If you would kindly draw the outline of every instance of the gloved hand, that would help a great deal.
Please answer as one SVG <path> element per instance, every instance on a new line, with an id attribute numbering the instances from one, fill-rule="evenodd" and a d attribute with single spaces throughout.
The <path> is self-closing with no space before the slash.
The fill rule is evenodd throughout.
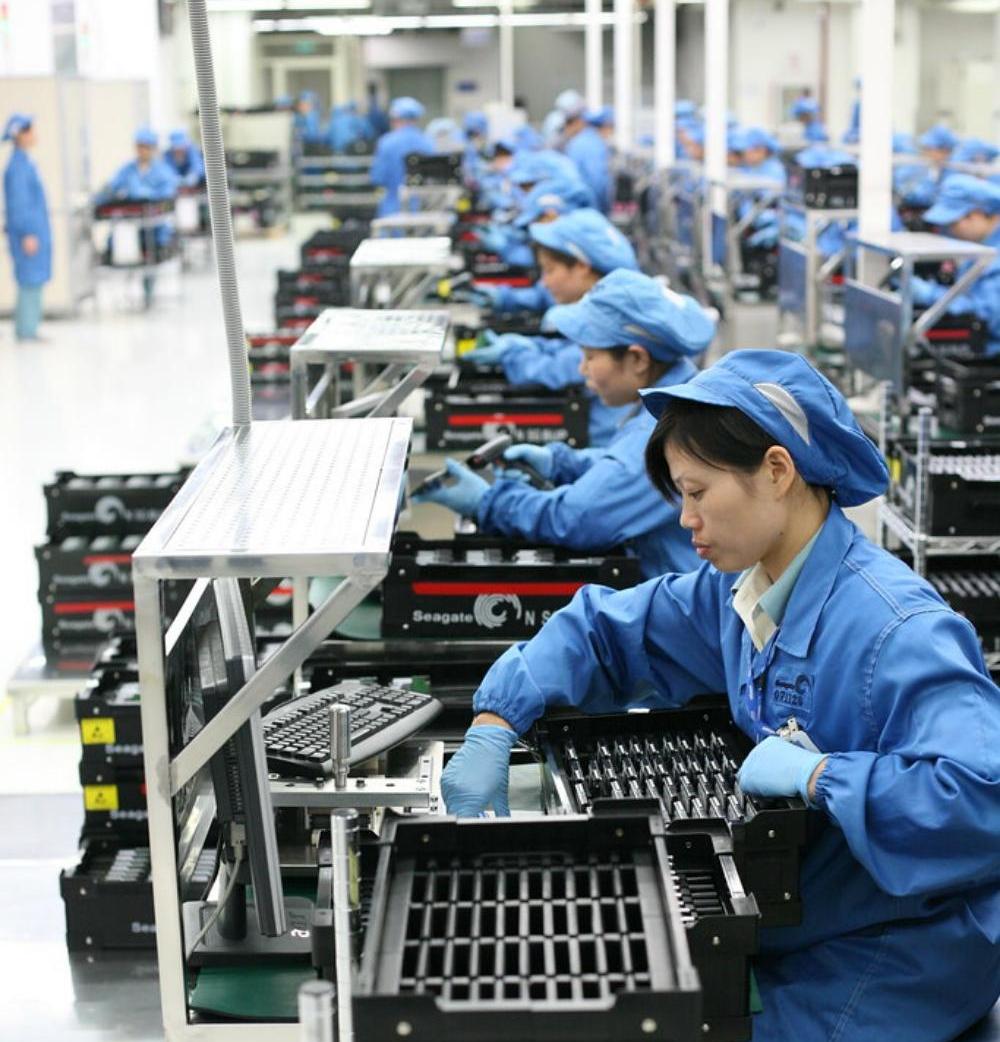
<path id="1" fill-rule="evenodd" d="M 460 361 L 465 364 L 485 366 L 492 366 L 500 364 L 507 349 L 504 337 L 490 330 L 485 330 L 481 336 L 482 345 L 462 355 Z"/>
<path id="2" fill-rule="evenodd" d="M 484 308 L 496 309 L 503 287 L 482 284 L 470 286 L 467 291 L 468 295 L 473 302 Z"/>
<path id="3" fill-rule="evenodd" d="M 808 783 L 817 766 L 826 759 L 825 753 L 811 752 L 772 734 L 753 749 L 744 761 L 738 772 L 737 780 L 741 788 L 749 794 L 770 797 L 799 795 L 806 803 L 811 803 L 808 793 Z"/>
<path id="4" fill-rule="evenodd" d="M 510 447 L 503 453 L 503 459 L 511 461 L 520 460 L 532 467 L 543 478 L 547 480 L 551 479 L 555 464 L 554 457 L 547 447 L 524 444 L 519 444 Z"/>
<path id="5" fill-rule="evenodd" d="M 498 817 L 510 817 L 509 800 L 509 763 L 511 751 L 518 739 L 517 734 L 509 728 L 493 724 L 483 724 L 470 727 L 461 748 L 452 757 L 441 778 L 441 790 L 448 812 L 461 817 L 480 817 L 490 804 Z"/>
<path id="6" fill-rule="evenodd" d="M 456 479 L 453 483 L 436 485 L 413 497 L 412 502 L 434 502 L 444 506 L 465 517 L 476 517 L 479 504 L 489 485 L 486 481 L 464 465 L 448 457 L 446 461 L 446 468 L 450 476 Z"/>
<path id="7" fill-rule="evenodd" d="M 485 226 L 481 229 L 475 231 L 475 236 L 480 246 L 485 250 L 492 253 L 500 253 L 504 248 L 507 242 L 507 234 L 497 226 L 491 224 Z"/>
<path id="8" fill-rule="evenodd" d="M 944 291 L 944 287 L 935 281 L 914 275 L 910 281 L 913 303 L 921 307 L 929 307 Z"/>

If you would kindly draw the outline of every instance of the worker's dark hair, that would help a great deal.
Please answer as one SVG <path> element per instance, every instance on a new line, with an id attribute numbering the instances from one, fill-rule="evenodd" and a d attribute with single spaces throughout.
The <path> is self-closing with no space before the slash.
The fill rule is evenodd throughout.
<path id="1" fill-rule="evenodd" d="M 668 500 L 680 499 L 680 492 L 671 476 L 665 455 L 666 445 L 671 444 L 688 455 L 718 469 L 733 470 L 749 474 L 760 468 L 768 449 L 780 443 L 736 407 L 718 406 L 682 399 L 673 399 L 658 420 L 646 447 L 645 458 L 647 472 L 654 487 Z"/>
<path id="2" fill-rule="evenodd" d="M 569 253 L 536 243 L 534 247 L 536 255 L 536 259 L 540 262 L 543 254 L 549 257 L 551 261 L 561 264 L 568 267 L 572 267 L 586 262 L 575 256 Z"/>

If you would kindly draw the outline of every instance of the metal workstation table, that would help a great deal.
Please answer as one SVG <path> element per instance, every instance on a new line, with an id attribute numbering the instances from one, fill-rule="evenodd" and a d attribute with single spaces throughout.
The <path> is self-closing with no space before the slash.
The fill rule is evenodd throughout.
<path id="1" fill-rule="evenodd" d="M 845 350 L 851 366 L 878 380 L 889 380 L 898 391 L 904 387 L 904 370 L 907 350 L 923 342 L 924 335 L 946 311 L 951 301 L 972 285 L 995 258 L 997 250 L 984 245 L 926 232 L 891 232 L 880 236 L 856 236 L 857 252 L 866 251 L 882 256 L 887 261 L 898 258 L 900 263 L 898 292 L 868 285 L 857 279 L 845 280 Z M 915 319 L 912 284 L 916 262 L 952 260 L 969 265 L 938 300 Z"/>
<path id="2" fill-rule="evenodd" d="M 410 393 L 423 384 L 441 358 L 450 325 L 448 313 L 442 310 L 384 310 L 331 308 L 322 312 L 290 350 L 290 373 L 292 396 L 292 415 L 295 419 L 360 416 L 383 416 L 391 414 Z M 344 404 L 340 378 L 340 362 L 360 363 L 354 375 L 365 373 L 375 366 L 384 366 L 366 386 L 357 386 L 352 400 Z M 310 384 L 310 367 L 321 372 L 314 385 Z"/>
<path id="3" fill-rule="evenodd" d="M 457 220 L 456 214 L 452 211 L 441 211 L 427 210 L 414 213 L 403 212 L 376 218 L 371 222 L 371 230 L 374 237 L 402 235 L 412 237 L 427 236 L 444 236 L 450 234 Z"/>
<path id="4" fill-rule="evenodd" d="M 175 835 L 174 800 L 233 734 L 256 713 L 267 698 L 316 649 L 328 633 L 381 581 L 387 571 L 412 424 L 409 419 L 380 419 L 261 423 L 226 429 L 140 545 L 133 558 L 133 566 L 152 873 L 164 1025 L 168 1039 L 295 1042 L 297 1024 L 192 1024 L 188 1020 L 183 938 L 178 890 L 178 852 Z M 314 574 L 344 576 L 316 612 L 290 636 L 210 722 L 178 752 L 171 754 L 165 660 L 183 638 L 197 602 L 211 578 L 307 577 Z M 161 608 L 159 583 L 168 578 L 198 579 L 190 596 L 167 633 Z"/>
<path id="5" fill-rule="evenodd" d="M 400 187 L 400 200 L 403 211 L 409 209 L 409 202 L 415 200 L 419 205 L 421 210 L 431 211 L 454 210 L 466 192 L 462 185 L 453 183 L 444 184 L 406 184 Z"/>
<path id="6" fill-rule="evenodd" d="M 436 280 L 451 273 L 456 265 L 450 238 L 444 236 L 422 237 L 370 238 L 359 243 L 350 261 L 352 301 L 359 306 L 386 308 L 405 308 L 421 302 Z"/>

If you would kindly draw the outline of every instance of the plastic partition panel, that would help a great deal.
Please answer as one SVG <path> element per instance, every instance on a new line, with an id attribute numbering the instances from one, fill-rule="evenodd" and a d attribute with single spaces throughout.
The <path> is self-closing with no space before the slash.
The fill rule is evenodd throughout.
<path id="1" fill-rule="evenodd" d="M 805 314 L 807 261 L 804 250 L 783 243 L 779 246 L 778 261 L 778 276 L 779 310 L 800 316 Z"/>
<path id="2" fill-rule="evenodd" d="M 903 388 L 903 369 L 901 307 L 899 299 L 872 289 L 852 280 L 846 280 L 845 285 L 844 305 L 845 321 L 845 351 L 850 364 L 879 381 L 889 380 L 898 391 Z"/>

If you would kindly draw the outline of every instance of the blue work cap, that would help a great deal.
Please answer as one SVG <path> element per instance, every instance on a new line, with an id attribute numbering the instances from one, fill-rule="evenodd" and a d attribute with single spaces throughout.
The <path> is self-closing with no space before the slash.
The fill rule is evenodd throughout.
<path id="1" fill-rule="evenodd" d="M 705 129 L 703 123 L 695 123 L 684 128 L 684 134 L 689 141 L 695 144 L 703 145 L 705 140 Z"/>
<path id="2" fill-rule="evenodd" d="M 424 116 L 425 108 L 417 99 L 407 96 L 402 96 L 392 100 L 389 107 L 389 114 L 390 118 L 402 120 L 419 120 Z"/>
<path id="3" fill-rule="evenodd" d="M 158 138 L 155 132 L 149 126 L 142 126 L 135 132 L 134 139 L 135 146 L 157 147 L 158 143 Z"/>
<path id="4" fill-rule="evenodd" d="M 959 139 L 948 127 L 939 124 L 926 131 L 919 139 L 919 144 L 922 149 L 953 150 L 958 143 Z"/>
<path id="5" fill-rule="evenodd" d="M 576 118 L 582 115 L 586 108 L 586 102 L 584 98 L 577 90 L 571 88 L 563 91 L 555 98 L 554 108 L 565 116 L 567 120 Z"/>
<path id="6" fill-rule="evenodd" d="M 803 168 L 829 169 L 834 167 L 853 166 L 857 165 L 856 157 L 849 152 L 839 148 L 820 143 L 810 146 L 798 152 L 794 157 L 796 163 Z"/>
<path id="7" fill-rule="evenodd" d="M 671 362 L 679 357 L 698 355 L 706 349 L 715 335 L 715 323 L 694 298 L 676 293 L 649 276 L 627 269 L 618 269 L 606 275 L 576 304 L 552 307 L 546 314 L 546 321 L 565 337 L 584 347 L 604 349 L 635 344 L 643 347 L 657 360 Z"/>
<path id="8" fill-rule="evenodd" d="M 685 384 L 641 391 L 645 407 L 658 419 L 676 398 L 739 409 L 789 451 L 799 473 L 807 483 L 829 489 L 841 507 L 860 505 L 883 493 L 888 486 L 888 471 L 881 453 L 859 426 L 841 393 L 802 356 L 789 352 L 751 349 L 732 352 Z"/>
<path id="9" fill-rule="evenodd" d="M 746 149 L 763 147 L 772 153 L 778 152 L 780 146 L 775 138 L 759 127 L 751 127 L 740 130 L 736 130 L 732 133 L 729 145 L 729 151 L 745 151 Z"/>
<path id="10" fill-rule="evenodd" d="M 901 132 L 895 132 L 892 138 L 892 150 L 894 154 L 916 154 L 918 150 L 914 141 L 912 134 Z"/>
<path id="11" fill-rule="evenodd" d="M 549 148 L 536 151 L 519 151 L 509 174 L 510 180 L 515 184 L 535 184 L 543 180 L 554 178 L 567 179 L 579 179 L 577 169 L 572 159 Z"/>
<path id="12" fill-rule="evenodd" d="M 458 147 L 463 146 L 463 139 L 457 122 L 449 117 L 436 117 L 428 122 L 425 129 L 427 135 L 433 139 L 446 138 L 449 144 Z"/>
<path id="13" fill-rule="evenodd" d="M 743 129 L 738 127 L 732 127 L 727 130 L 726 141 L 727 152 L 737 152 L 742 151 L 744 144 L 744 138 Z"/>
<path id="14" fill-rule="evenodd" d="M 314 105 L 318 103 L 318 95 L 315 91 L 309 90 L 303 90 L 298 96 L 298 101 L 306 101 Z"/>
<path id="15" fill-rule="evenodd" d="M 596 127 L 604 127 L 615 125 L 614 108 L 608 104 L 598 109 L 594 110 L 588 110 L 585 116 L 586 123 Z"/>
<path id="16" fill-rule="evenodd" d="M 187 131 L 183 129 L 179 129 L 172 131 L 169 135 L 169 148 L 174 149 L 189 148 L 192 143 Z"/>
<path id="17" fill-rule="evenodd" d="M 4 141 L 13 140 L 16 136 L 32 126 L 33 122 L 33 117 L 29 115 L 21 113 L 13 113 L 8 118 L 4 128 L 2 139 Z"/>
<path id="18" fill-rule="evenodd" d="M 964 140 L 959 143 L 952 154 L 951 159 L 956 162 L 971 163 L 992 163 L 1000 154 L 1000 150 L 994 145 L 981 139 L 972 137 Z"/>
<path id="19" fill-rule="evenodd" d="M 694 101 L 686 99 L 676 99 L 674 106 L 674 112 L 675 118 L 684 118 L 696 116 L 697 111 L 697 107 Z"/>
<path id="20" fill-rule="evenodd" d="M 1000 186 L 970 175 L 962 174 L 953 174 L 947 178 L 941 186 L 932 206 L 923 214 L 923 220 L 927 223 L 937 225 L 950 225 L 972 211 L 980 211 L 990 215 L 1000 213 Z"/>
<path id="21" fill-rule="evenodd" d="M 813 116 L 819 114 L 819 104 L 817 100 L 810 96 L 804 95 L 795 99 L 791 106 L 791 114 L 793 118 L 800 119 L 805 116 Z"/>
<path id="22" fill-rule="evenodd" d="M 554 211 L 561 215 L 593 204 L 593 194 L 581 181 L 562 178 L 547 178 L 533 186 L 521 206 L 520 212 L 513 222 L 516 227 L 526 227 L 537 221 L 545 214 Z"/>
<path id="23" fill-rule="evenodd" d="M 551 222 L 531 224 L 529 231 L 531 240 L 541 246 L 575 257 L 603 275 L 618 269 L 638 270 L 638 262 L 633 248 L 626 237 L 600 212 L 590 207 L 571 211 Z"/>
<path id="24" fill-rule="evenodd" d="M 465 133 L 470 135 L 485 136 L 488 132 L 488 120 L 485 114 L 479 111 L 473 111 L 467 113 L 464 118 L 462 126 Z"/>
<path id="25" fill-rule="evenodd" d="M 566 118 L 565 114 L 557 109 L 553 109 L 543 120 L 541 126 L 541 135 L 543 142 L 543 146 L 556 143 L 560 137 L 566 122 Z"/>

